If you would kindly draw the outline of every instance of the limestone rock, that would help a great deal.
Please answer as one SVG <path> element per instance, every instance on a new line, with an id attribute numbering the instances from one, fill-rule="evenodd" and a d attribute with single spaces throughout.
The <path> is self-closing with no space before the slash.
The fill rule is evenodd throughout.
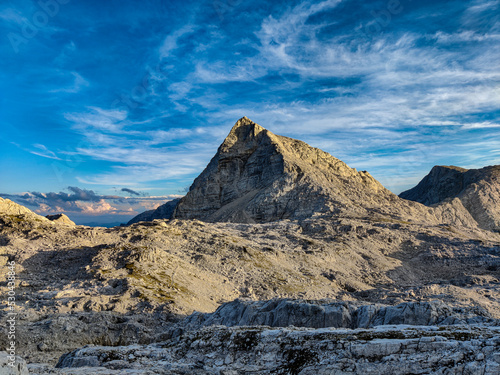
<path id="1" fill-rule="evenodd" d="M 23 206 L 13 202 L 8 199 L 4 199 L 0 197 L 0 216 L 5 217 L 9 217 L 13 219 L 37 221 L 40 222 L 51 223 L 48 219 L 42 216 L 36 214 L 27 208 Z"/>
<path id="2" fill-rule="evenodd" d="M 11 366 L 11 361 L 8 353 L 1 351 L 0 354 L 0 375 L 27 375 L 29 374 L 28 370 L 27 365 L 24 359 L 20 358 L 19 356 L 15 356 L 14 366 Z"/>
<path id="3" fill-rule="evenodd" d="M 85 347 L 62 356 L 55 374 L 79 374 L 78 369 L 87 369 L 88 373 L 100 374 L 106 369 L 112 374 L 135 374 L 137 370 L 150 374 L 295 374 L 299 375 L 364 374 L 382 375 L 387 374 L 447 374 L 451 375 L 468 374 L 496 375 L 500 369 L 499 327 L 473 327 L 469 326 L 437 327 L 425 327 L 392 325 L 371 329 L 305 329 L 295 328 L 275 329 L 267 327 L 211 327 L 182 334 L 164 342 L 146 346 L 106 347 Z"/>
<path id="4" fill-rule="evenodd" d="M 370 209 L 379 210 L 393 194 L 386 189 L 366 171 L 359 172 L 327 153 L 298 140 L 276 135 L 243 116 L 234 126 L 206 168 L 194 182 L 186 196 L 181 199 L 174 212 L 173 217 L 181 219 L 196 219 L 212 222 L 220 221 L 243 222 L 266 222 L 287 219 L 304 219 L 323 214 L 342 214 L 365 215 Z"/>
<path id="5" fill-rule="evenodd" d="M 426 205 L 435 205 L 438 207 L 451 201 L 458 199 L 454 204 L 461 204 L 470 215 L 478 224 L 483 229 L 495 231 L 500 231 L 500 166 L 491 166 L 479 169 L 471 169 L 469 170 L 452 166 L 436 166 L 431 171 L 417 186 L 400 194 L 401 198 L 407 199 L 422 203 Z"/>
<path id="6" fill-rule="evenodd" d="M 318 301 L 308 301 L 297 299 L 276 299 L 268 301 L 237 300 L 222 305 L 212 314 L 202 314 L 196 313 L 186 318 L 181 324 L 182 329 L 198 329 L 209 326 L 255 326 L 286 327 L 290 326 L 316 328 L 371 328 L 384 325 L 394 325 L 399 324 L 428 326 L 432 325 L 467 324 L 489 323 L 496 321 L 484 316 L 478 315 L 471 309 L 455 310 L 448 305 L 440 301 L 418 302 L 408 302 L 393 306 L 388 306 L 381 304 L 368 304 L 322 300 Z"/>

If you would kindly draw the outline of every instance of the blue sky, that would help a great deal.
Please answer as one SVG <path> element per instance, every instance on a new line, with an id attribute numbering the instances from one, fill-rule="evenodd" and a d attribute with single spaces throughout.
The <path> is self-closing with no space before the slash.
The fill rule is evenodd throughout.
<path id="1" fill-rule="evenodd" d="M 396 194 L 416 184 L 434 165 L 457 165 L 471 169 L 500 163 L 500 0 L 451 1 L 401 0 L 368 1 L 350 0 L 303 1 L 186 0 L 182 1 L 6 0 L 0 2 L 0 124 L 0 194 L 44 214 L 64 211 L 77 222 L 123 222 L 145 209 L 150 209 L 172 197 L 182 195 L 195 177 L 202 171 L 234 123 L 244 115 L 278 134 L 301 139 L 334 155 L 355 168 L 368 171 Z"/>

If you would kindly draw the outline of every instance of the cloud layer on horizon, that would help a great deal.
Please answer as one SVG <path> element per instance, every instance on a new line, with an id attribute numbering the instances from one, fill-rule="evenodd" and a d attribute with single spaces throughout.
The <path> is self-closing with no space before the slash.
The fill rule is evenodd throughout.
<path id="1" fill-rule="evenodd" d="M 10 199 L 31 209 L 36 213 L 44 216 L 52 214 L 65 213 L 78 224 L 82 224 L 96 218 L 99 219 L 105 217 L 114 221 L 121 221 L 126 222 L 134 216 L 145 211 L 155 209 L 160 205 L 171 199 L 179 198 L 182 195 L 158 196 L 149 197 L 145 192 L 137 192 L 127 188 L 120 189 L 119 192 L 126 192 L 133 196 L 107 195 L 102 195 L 98 194 L 92 190 L 69 186 L 66 190 L 70 192 L 49 193 L 29 192 L 18 194 L 0 194 L 1 197 Z"/>

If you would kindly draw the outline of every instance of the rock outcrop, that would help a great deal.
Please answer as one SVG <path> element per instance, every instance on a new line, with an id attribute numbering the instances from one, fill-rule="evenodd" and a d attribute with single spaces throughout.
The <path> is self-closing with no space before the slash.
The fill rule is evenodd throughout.
<path id="1" fill-rule="evenodd" d="M 19 223 L 23 226 L 30 224 L 33 225 L 47 225 L 55 224 L 69 226 L 73 226 L 77 225 L 64 214 L 48 215 L 44 217 L 33 212 L 27 208 L 8 199 L 0 198 L 0 220 L 2 220 L 4 225 L 6 222 L 15 223 Z"/>
<path id="2" fill-rule="evenodd" d="M 48 219 L 53 222 L 55 222 L 62 225 L 75 226 L 76 224 L 72 221 L 69 218 L 69 217 L 64 214 L 57 214 L 55 215 L 50 215 L 44 216 Z"/>
<path id="3" fill-rule="evenodd" d="M 8 199 L 4 199 L 0 197 L 0 216 L 13 218 L 17 218 L 19 220 L 26 220 L 42 222 L 47 223 L 51 223 L 48 219 L 42 216 L 36 214 L 27 208 L 12 201 Z"/>
<path id="4" fill-rule="evenodd" d="M 29 375 L 27 365 L 25 360 L 18 356 L 11 357 L 7 352 L 0 351 L 0 375 Z M 15 357 L 14 361 L 11 360 Z"/>
<path id="5" fill-rule="evenodd" d="M 295 328 L 274 329 L 267 327 L 219 327 L 215 326 L 178 335 L 164 342 L 147 346 L 111 347 L 85 347 L 61 357 L 56 374 L 81 374 L 85 371 L 95 374 L 135 374 L 139 371 L 150 374 L 220 374 L 235 375 L 240 374 L 343 375 L 351 374 L 366 375 L 398 374 L 497 375 L 500 371 L 500 330 L 496 327 L 476 327 L 464 326 L 442 327 L 384 326 L 371 330 L 319 329 L 315 330 Z"/>
<path id="6" fill-rule="evenodd" d="M 453 166 L 436 166 L 431 171 L 417 186 L 400 194 L 400 197 L 406 199 L 422 203 L 429 206 L 452 202 L 454 200 L 455 205 L 462 205 L 481 228 L 494 231 L 500 231 L 500 166 L 491 166 L 479 169 L 466 169 Z"/>
<path id="7" fill-rule="evenodd" d="M 206 314 L 194 313 L 182 322 L 183 326 L 192 330 L 210 326 L 252 326 L 328 328 L 371 328 L 383 325 L 419 325 L 426 326 L 443 325 L 499 323 L 499 320 L 489 318 L 486 312 L 478 314 L 481 310 L 470 308 L 454 308 L 440 301 L 418 302 L 408 302 L 393 306 L 350 302 L 328 301 L 312 301 L 285 299 L 276 299 L 268 301 L 248 301 L 237 300 L 221 305 L 214 313 Z"/>

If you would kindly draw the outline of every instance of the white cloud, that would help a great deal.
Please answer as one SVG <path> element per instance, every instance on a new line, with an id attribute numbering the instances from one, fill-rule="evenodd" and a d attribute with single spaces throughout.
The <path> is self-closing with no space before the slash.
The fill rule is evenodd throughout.
<path id="1" fill-rule="evenodd" d="M 165 37 L 161 46 L 159 49 L 159 55 L 160 59 L 167 58 L 174 50 L 178 48 L 178 41 L 184 36 L 194 32 L 197 28 L 193 25 L 188 24 L 177 30 Z"/>
<path id="2" fill-rule="evenodd" d="M 90 83 L 78 73 L 76 72 L 70 72 L 70 73 L 73 78 L 73 82 L 71 85 L 64 87 L 56 89 L 51 90 L 48 92 L 53 93 L 63 92 L 68 93 L 79 93 L 82 88 L 90 86 Z"/>
<path id="3" fill-rule="evenodd" d="M 231 40 L 222 28 L 215 30 L 206 27 L 213 40 L 195 48 L 196 58 L 186 62 L 185 74 L 167 76 L 159 69 L 149 75 L 153 81 L 146 101 L 153 114 L 142 123 L 158 126 L 161 116 L 167 119 L 169 113 L 195 111 L 202 107 L 205 123 L 195 129 L 177 128 L 168 123 L 161 123 L 160 129 L 143 131 L 129 117 L 127 111 L 112 111 L 92 107 L 83 113 L 69 113 L 65 115 L 90 143 L 77 148 L 76 153 L 93 159 L 108 161 L 117 165 L 107 172 L 78 178 L 82 182 L 97 184 L 133 184 L 137 181 L 161 180 L 194 174 L 201 171 L 234 121 L 245 115 L 278 133 L 312 142 L 367 169 L 387 169 L 391 173 L 379 173 L 396 187 L 395 176 L 405 177 L 390 166 L 399 160 L 412 179 L 430 163 L 458 155 L 456 145 L 464 140 L 457 135 L 473 129 L 496 129 L 499 122 L 483 120 L 474 116 L 485 112 L 498 110 L 500 101 L 500 74 L 498 70 L 499 32 L 493 28 L 482 32 L 458 29 L 454 32 L 399 31 L 366 36 L 362 32 L 350 29 L 327 36 L 321 33 L 324 28 L 336 24 L 335 16 L 318 23 L 310 22 L 310 17 L 325 11 L 335 11 L 341 0 L 330 0 L 317 3 L 306 1 L 277 15 L 265 17 L 253 38 L 246 38 L 236 43 L 251 52 L 242 57 L 236 54 L 223 59 L 213 52 Z M 162 40 L 158 50 L 159 62 L 164 63 L 180 50 L 184 37 L 195 32 L 198 28 L 190 24 L 175 31 Z M 222 92 L 219 83 L 247 82 L 264 87 L 252 99 L 241 99 L 230 90 Z M 451 144 L 444 144 L 418 129 L 428 127 L 453 133 Z M 467 11 L 476 14 L 498 5 L 498 1 L 474 1 Z M 283 75 L 283 82 L 266 84 L 265 76 L 271 72 Z M 475 159 L 472 153 L 461 151 L 464 161 Z M 308 89 L 316 100 L 300 99 Z M 197 133 L 208 124 L 215 124 L 208 133 Z M 455 43 L 464 43 L 466 48 L 448 48 Z M 380 150 L 387 146 L 399 148 L 387 153 Z M 277 99 L 267 100 L 268 95 L 275 92 Z M 354 83 L 342 83 L 343 79 L 354 79 Z M 167 101 L 168 108 L 157 109 Z M 337 138 L 346 143 L 328 141 Z M 287 74 L 293 75 L 293 79 L 287 80 Z"/>
<path id="4" fill-rule="evenodd" d="M 123 122 L 127 117 L 128 113 L 122 110 L 108 110 L 96 107 L 88 107 L 89 112 L 79 113 L 67 113 L 63 115 L 67 120 L 73 123 L 74 128 L 80 130 L 93 129 L 101 131 L 106 131 L 112 133 L 120 133 L 124 125 Z"/>

